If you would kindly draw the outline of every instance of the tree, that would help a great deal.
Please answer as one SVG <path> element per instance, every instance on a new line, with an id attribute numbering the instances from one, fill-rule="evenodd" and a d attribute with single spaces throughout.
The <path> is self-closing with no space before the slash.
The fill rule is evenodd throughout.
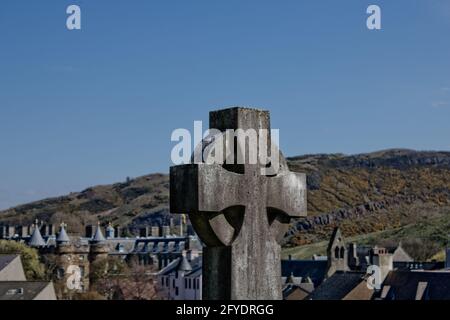
<path id="1" fill-rule="evenodd" d="M 90 278 L 91 282 L 91 290 L 97 292 L 101 295 L 110 300 L 151 300 L 157 298 L 156 286 L 154 276 L 156 269 L 152 266 L 139 265 L 136 261 L 131 261 L 128 265 L 123 259 L 116 257 L 108 257 L 108 258 L 97 260 L 91 264 Z"/>
<path id="2" fill-rule="evenodd" d="M 9 240 L 0 240 L 0 254 L 17 254 L 21 256 L 22 265 L 23 265 L 26 277 L 29 280 L 45 280 L 46 276 L 44 265 L 40 262 L 39 257 L 38 251 L 36 249 L 29 247 L 23 243 L 18 242 Z"/>
<path id="3" fill-rule="evenodd" d="M 136 261 L 132 261 L 129 266 L 125 279 L 122 280 L 119 285 L 121 289 L 122 295 L 125 300 L 153 300 L 157 298 L 157 294 L 155 277 L 156 269 L 152 266 L 139 265 Z"/>
<path id="4" fill-rule="evenodd" d="M 113 257 L 109 256 L 109 257 L 103 259 L 99 259 L 91 263 L 90 270 L 90 277 L 91 289 L 96 291 L 108 299 L 113 299 L 117 294 L 118 289 L 120 281 L 123 275 L 127 273 L 127 267 L 126 262 L 122 259 L 117 257 Z"/>

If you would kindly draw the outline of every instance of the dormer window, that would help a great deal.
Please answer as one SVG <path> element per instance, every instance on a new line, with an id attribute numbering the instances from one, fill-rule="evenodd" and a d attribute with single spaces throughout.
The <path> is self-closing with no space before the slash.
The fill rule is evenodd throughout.
<path id="1" fill-rule="evenodd" d="M 23 295 L 24 291 L 24 289 L 22 288 L 17 288 L 15 289 L 9 289 L 6 293 L 6 295 L 15 295 L 20 294 L 18 295 Z"/>

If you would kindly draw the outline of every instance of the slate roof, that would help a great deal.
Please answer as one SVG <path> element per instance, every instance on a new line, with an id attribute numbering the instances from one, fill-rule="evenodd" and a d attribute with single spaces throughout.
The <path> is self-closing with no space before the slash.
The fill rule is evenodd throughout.
<path id="1" fill-rule="evenodd" d="M 18 255 L 0 255 L 0 271 L 2 270 L 12 262 Z"/>
<path id="2" fill-rule="evenodd" d="M 178 265 L 178 270 L 181 271 L 185 271 L 189 272 L 192 271 L 192 267 L 190 263 L 184 255 L 181 259 L 180 263 Z"/>
<path id="3" fill-rule="evenodd" d="M 312 300 L 341 300 L 344 298 L 364 280 L 364 273 L 358 272 L 336 272 L 330 277 L 324 281 L 321 285 L 316 288 L 308 298 Z"/>
<path id="4" fill-rule="evenodd" d="M 36 226 L 33 230 L 33 232 L 30 238 L 28 245 L 34 247 L 42 247 L 46 245 L 46 243 L 43 238 L 40 232 L 39 227 Z"/>
<path id="5" fill-rule="evenodd" d="M 191 271 L 185 273 L 185 276 L 194 277 L 200 276 L 202 273 L 202 256 L 198 256 L 190 261 L 189 263 L 191 267 Z M 182 258 L 177 258 L 170 263 L 165 267 L 158 272 L 158 275 L 168 275 L 173 272 L 179 268 L 180 264 L 183 265 Z"/>
<path id="6" fill-rule="evenodd" d="M 135 244 L 133 251 L 139 253 L 149 253 L 153 254 L 162 253 L 180 253 L 184 250 L 187 249 L 186 246 L 187 245 L 185 237 L 155 237 L 151 238 L 132 240 Z"/>
<path id="7" fill-rule="evenodd" d="M 49 282 L 19 281 L 2 281 L 0 284 L 0 300 L 32 300 L 49 285 Z"/>
<path id="8" fill-rule="evenodd" d="M 63 225 L 62 225 L 59 232 L 57 237 L 56 240 L 57 243 L 63 243 L 70 242 L 70 240 L 65 229 Z"/>
<path id="9" fill-rule="evenodd" d="M 286 300 L 302 300 L 306 298 L 313 290 L 307 290 L 307 289 L 297 285 L 289 284 L 285 286 L 284 287 L 282 291 L 283 299 Z"/>
<path id="10" fill-rule="evenodd" d="M 293 277 L 299 277 L 304 278 L 309 277 L 313 282 L 315 286 L 320 285 L 325 277 L 328 268 L 327 265 L 328 262 L 325 260 L 281 260 L 282 277 L 290 277 L 292 273 Z"/>
<path id="11" fill-rule="evenodd" d="M 390 293 L 393 294 L 393 299 L 398 300 L 415 300 L 418 287 L 420 282 L 427 282 L 426 297 L 431 300 L 450 300 L 450 272 L 424 271 L 391 271 L 386 278 L 382 286 L 390 286 Z"/>
<path id="12" fill-rule="evenodd" d="M 94 236 L 92 240 L 94 242 L 101 242 L 105 240 L 105 236 L 104 238 L 102 231 L 101 232 L 101 228 L 99 224 L 96 229 L 95 235 Z"/>

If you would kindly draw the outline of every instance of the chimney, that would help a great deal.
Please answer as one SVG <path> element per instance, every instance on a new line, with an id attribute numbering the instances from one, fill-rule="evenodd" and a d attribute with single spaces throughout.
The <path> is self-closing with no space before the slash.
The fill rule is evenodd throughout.
<path id="1" fill-rule="evenodd" d="M 349 265 L 352 269 L 356 268 L 359 264 L 359 261 L 357 253 L 357 244 L 355 243 L 351 243 L 349 244 L 348 261 Z"/>
<path id="2" fill-rule="evenodd" d="M 142 227 L 144 228 L 140 228 L 139 231 L 139 237 L 143 238 L 147 238 L 149 235 L 149 228 L 147 227 Z"/>
<path id="3" fill-rule="evenodd" d="M 9 238 L 13 238 L 15 234 L 15 227 L 13 226 L 8 226 L 7 229 L 7 233 Z"/>
<path id="4" fill-rule="evenodd" d="M 18 233 L 19 238 L 25 238 L 29 235 L 27 231 L 28 227 L 20 225 L 21 226 L 17 226 L 16 231 L 17 235 Z"/>
<path id="5" fill-rule="evenodd" d="M 25 228 L 23 228 L 22 234 L 23 234 L 23 237 L 26 237 L 32 234 L 35 227 L 35 226 L 31 225 L 29 225 Z M 38 227 L 39 229 L 39 227 L 37 224 L 36 227 Z M 23 233 L 23 232 L 25 229 L 25 233 Z"/>
<path id="6" fill-rule="evenodd" d="M 121 232 L 121 228 L 119 226 L 115 226 L 117 227 L 114 227 L 115 238 L 120 238 L 122 236 Z"/>
<path id="7" fill-rule="evenodd" d="M 87 225 L 85 228 L 85 234 L 86 238 L 92 238 L 94 233 L 94 226 L 92 225 Z"/>
<path id="8" fill-rule="evenodd" d="M 113 239 L 115 236 L 115 229 L 110 222 L 105 229 L 105 234 L 107 239 Z"/>
<path id="9" fill-rule="evenodd" d="M 160 236 L 159 227 L 155 226 L 152 226 L 151 229 L 151 236 L 154 237 L 158 237 Z"/>
<path id="10" fill-rule="evenodd" d="M 0 239 L 6 239 L 8 235 L 7 234 L 7 226 L 3 225 L 0 225 Z"/>
<path id="11" fill-rule="evenodd" d="M 46 224 L 42 224 L 40 228 L 41 235 L 45 237 L 46 236 L 48 236 L 48 229 Z"/>
<path id="12" fill-rule="evenodd" d="M 193 256 L 192 255 L 192 250 L 187 250 L 186 253 L 186 257 L 189 262 L 192 261 Z"/>
<path id="13" fill-rule="evenodd" d="M 162 237 L 166 237 L 170 235 L 170 226 L 162 226 L 161 229 L 161 235 Z"/>
<path id="14" fill-rule="evenodd" d="M 384 248 L 382 248 L 376 247 L 372 249 L 372 264 L 379 267 L 380 269 L 381 275 L 381 279 L 383 282 L 389 272 L 393 270 L 393 255 L 387 252 L 388 251 Z"/>

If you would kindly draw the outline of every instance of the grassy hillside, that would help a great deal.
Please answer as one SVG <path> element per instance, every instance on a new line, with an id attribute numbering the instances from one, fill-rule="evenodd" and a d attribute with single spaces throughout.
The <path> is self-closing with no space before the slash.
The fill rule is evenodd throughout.
<path id="1" fill-rule="evenodd" d="M 450 226 L 450 214 L 443 214 L 431 218 L 423 217 L 413 223 L 398 227 L 389 228 L 382 231 L 378 231 L 365 234 L 361 234 L 347 237 L 348 231 L 348 225 L 355 224 L 349 221 L 342 225 L 344 238 L 347 243 L 354 242 L 361 245 L 396 245 L 400 242 L 409 254 L 414 258 L 421 261 L 430 260 L 444 261 L 445 257 L 444 248 L 447 243 Z M 328 243 L 328 239 L 314 243 L 291 247 L 283 248 L 282 257 L 286 259 L 289 255 L 294 259 L 311 259 L 314 254 L 325 255 Z"/>
<path id="2" fill-rule="evenodd" d="M 432 260 L 441 261 L 445 261 L 445 253 L 443 249 L 448 243 L 448 235 L 450 228 L 450 213 L 442 216 L 428 219 L 422 219 L 416 223 L 412 223 L 404 226 L 390 229 L 352 236 L 346 237 L 344 231 L 344 238 L 347 243 L 354 242 L 360 245 L 384 245 L 388 246 L 397 245 L 400 241 L 407 252 L 415 259 L 419 261 Z M 300 246 L 284 248 L 282 254 L 283 259 L 287 259 L 290 255 L 294 259 L 311 259 L 314 254 L 321 255 L 326 255 L 326 250 L 329 242 L 325 240 Z"/>

